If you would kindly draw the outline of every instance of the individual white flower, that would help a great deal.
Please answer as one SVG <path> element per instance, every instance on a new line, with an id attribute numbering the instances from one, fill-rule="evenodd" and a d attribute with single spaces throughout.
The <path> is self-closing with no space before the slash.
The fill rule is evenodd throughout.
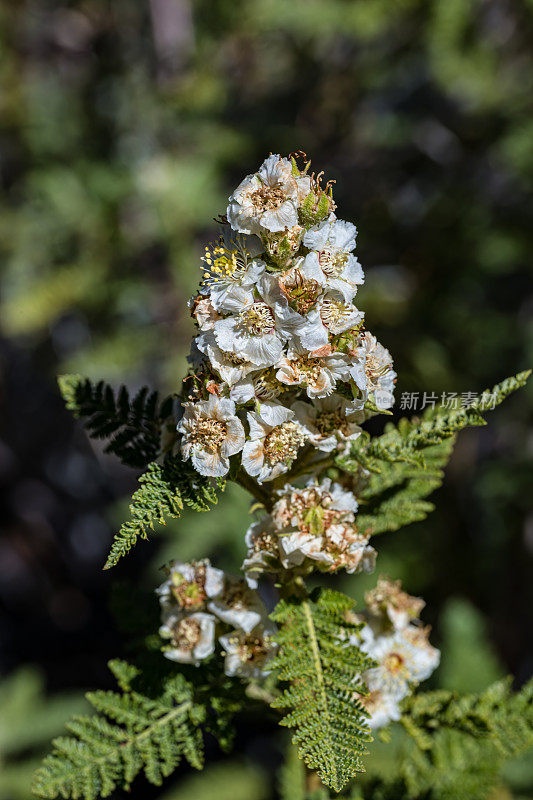
<path id="1" fill-rule="evenodd" d="M 182 436 L 181 443 L 181 451 L 185 460 L 190 458 L 195 469 L 202 475 L 222 478 L 229 470 L 229 457 L 241 451 L 245 441 L 245 435 L 243 425 L 235 414 L 235 403 L 229 399 L 222 399 L 211 395 L 207 401 L 184 404 L 184 414 L 177 427 L 178 431 Z"/>
<path id="2" fill-rule="evenodd" d="M 352 527 L 348 525 L 334 525 L 328 530 L 326 535 L 314 536 L 310 532 L 300 531 L 289 534 L 279 535 L 279 546 L 281 562 L 286 569 L 298 567 L 306 563 L 310 567 L 309 560 L 316 563 L 320 570 L 333 572 L 343 568 L 350 574 L 358 572 L 370 573 L 374 570 L 376 557 L 376 550 L 368 544 L 368 537 L 355 533 Z"/>
<path id="3" fill-rule="evenodd" d="M 312 228 L 304 235 L 304 245 L 312 251 L 304 258 L 301 266 L 302 272 L 322 285 L 340 293 L 346 302 L 351 302 L 357 291 L 357 287 L 364 283 L 364 275 L 361 265 L 351 251 L 355 248 L 356 227 L 351 223 L 335 219 L 333 214 L 327 220 Z"/>
<path id="4" fill-rule="evenodd" d="M 363 706 L 370 715 L 368 723 L 372 730 L 377 730 L 389 724 L 390 722 L 399 720 L 401 716 L 401 712 L 398 700 L 385 692 L 377 690 L 370 693 L 368 696 L 359 698 Z"/>
<path id="5" fill-rule="evenodd" d="M 392 628 L 399 631 L 405 628 L 411 623 L 418 618 L 425 605 L 423 598 L 411 596 L 401 589 L 401 580 L 393 581 L 380 575 L 376 587 L 365 594 L 366 610 L 366 616 L 373 630 L 383 631 Z"/>
<path id="6" fill-rule="evenodd" d="M 188 615 L 177 615 L 168 619 L 166 623 L 160 629 L 160 636 L 170 639 L 170 644 L 163 651 L 166 658 L 182 663 L 198 665 L 200 661 L 207 659 L 215 650 L 215 619 L 210 613 L 196 612 Z"/>
<path id="7" fill-rule="evenodd" d="M 215 597 L 224 589 L 224 574 L 222 570 L 212 567 L 208 559 L 196 562 L 186 563 L 176 560 L 169 565 L 167 580 L 157 588 L 156 593 L 158 594 L 163 611 L 163 621 L 165 621 L 165 614 L 171 613 L 175 615 L 177 610 L 187 612 L 205 610 L 208 600 Z"/>
<path id="8" fill-rule="evenodd" d="M 309 353 L 302 346 L 294 346 L 289 348 L 286 355 L 281 358 L 277 365 L 276 379 L 290 387 L 297 386 L 305 387 L 307 396 L 311 398 L 322 398 L 332 394 L 338 381 L 346 377 L 349 362 L 345 354 L 332 352 L 322 356 L 317 356 L 313 353 Z"/>
<path id="9" fill-rule="evenodd" d="M 276 653 L 276 644 L 272 637 L 275 632 L 275 627 L 270 623 L 265 626 L 259 625 L 253 631 L 246 633 L 241 630 L 235 630 L 226 635 L 220 637 L 219 640 L 225 652 L 225 661 L 224 668 L 225 674 L 231 677 L 236 676 L 249 679 L 261 679 L 269 675 L 268 663 Z"/>
<path id="10" fill-rule="evenodd" d="M 203 259 L 207 266 L 202 287 L 203 293 L 208 294 L 214 308 L 218 311 L 237 311 L 244 305 L 253 302 L 254 287 L 266 269 L 263 261 L 253 258 L 251 254 L 246 248 L 245 243 L 237 238 L 227 246 L 222 242 L 212 247 L 206 247 Z M 258 237 L 245 237 L 250 240 Z"/>
<path id="11" fill-rule="evenodd" d="M 296 225 L 291 228 L 283 231 L 275 233 L 265 232 L 263 238 L 266 250 L 271 257 L 280 267 L 288 265 L 299 249 L 305 229 L 301 225 Z"/>
<path id="12" fill-rule="evenodd" d="M 301 566 L 308 558 L 325 566 L 325 568 L 334 567 L 334 561 L 333 556 L 324 549 L 324 542 L 322 536 L 315 536 L 308 532 L 300 531 L 283 535 L 279 537 L 279 546 L 281 562 L 283 566 L 287 569 Z"/>
<path id="13" fill-rule="evenodd" d="M 266 402 L 261 404 L 258 412 L 247 412 L 248 420 L 250 428 L 249 437 L 244 446 L 242 456 L 242 464 L 247 473 L 256 478 L 259 483 L 272 480 L 289 469 L 297 455 L 300 448 L 305 442 L 305 437 L 298 423 L 293 421 L 294 411 L 272 402 Z"/>
<path id="14" fill-rule="evenodd" d="M 304 317 L 315 307 L 318 299 L 323 293 L 323 288 L 319 282 L 305 275 L 295 264 L 287 270 L 277 276 L 277 286 L 291 308 L 300 315 Z M 301 263 L 302 259 L 297 259 L 295 263 Z M 301 326 L 304 322 L 299 320 Z M 278 299 L 281 299 L 278 291 Z"/>
<path id="15" fill-rule="evenodd" d="M 351 492 L 344 490 L 340 484 L 332 482 L 330 478 L 324 478 L 320 484 L 316 483 L 314 479 L 310 479 L 305 488 L 300 489 L 288 484 L 276 492 L 278 499 L 274 505 L 272 512 L 272 517 L 277 530 L 281 532 L 288 532 L 292 530 L 309 528 L 313 532 L 321 533 L 326 526 L 335 522 L 353 522 L 355 513 L 358 507 L 357 500 Z"/>
<path id="16" fill-rule="evenodd" d="M 432 647 L 427 640 L 427 630 L 411 625 L 389 635 L 374 635 L 367 633 L 361 640 L 360 647 L 378 662 L 378 666 L 366 671 L 363 678 L 370 691 L 382 691 L 399 701 L 409 694 L 411 684 L 416 684 L 428 677 L 438 665 L 440 658 L 440 652 Z"/>
<path id="17" fill-rule="evenodd" d="M 350 303 L 346 303 L 340 294 L 330 290 L 319 303 L 320 311 L 319 311 L 322 322 L 330 334 L 335 335 L 340 334 L 359 325 L 362 321 L 364 317 L 364 313 L 360 311 Z"/>
<path id="18" fill-rule="evenodd" d="M 327 397 L 316 399 L 311 403 L 298 400 L 292 404 L 291 408 L 295 413 L 296 418 L 304 430 L 309 441 L 316 448 L 324 452 L 330 452 L 337 448 L 344 449 L 349 442 L 353 441 L 360 436 L 362 430 L 357 424 L 360 415 L 351 409 L 351 405 L 347 399 L 337 394 L 332 394 Z"/>
<path id="19" fill-rule="evenodd" d="M 354 251 L 356 244 L 357 230 L 355 225 L 349 222 L 337 219 L 332 212 L 327 219 L 313 226 L 304 234 L 303 243 L 309 250 L 322 251 L 327 248 L 335 251 L 348 253 Z"/>
<path id="20" fill-rule="evenodd" d="M 272 275 L 264 274 L 255 287 L 260 298 L 242 306 L 239 311 L 216 322 L 214 332 L 217 343 L 222 350 L 246 358 L 258 367 L 268 367 L 274 365 L 282 355 L 284 342 L 293 335 L 294 330 L 303 323 L 304 319 L 289 308 L 286 300 L 282 295 L 276 279 Z"/>
<path id="21" fill-rule="evenodd" d="M 374 396 L 377 407 L 384 410 L 390 408 L 394 402 L 393 395 L 396 377 L 396 373 L 393 368 L 393 360 L 388 350 L 382 346 L 372 334 L 367 331 L 360 338 L 357 352 L 364 365 L 367 383 L 367 391 Z"/>
<path id="22" fill-rule="evenodd" d="M 359 533 L 355 524 L 355 514 L 357 502 L 353 494 L 327 478 L 318 485 L 311 479 L 303 490 L 287 485 L 276 493 L 279 497 L 272 510 L 271 514 L 275 529 L 279 537 L 280 560 L 285 568 L 304 566 L 311 568 L 309 561 L 316 562 L 319 568 L 326 571 L 334 571 L 343 568 L 350 573 L 362 571 L 369 572 L 373 570 L 376 556 L 375 550 L 368 544 L 368 537 Z"/>
<path id="23" fill-rule="evenodd" d="M 344 568 L 348 574 L 363 572 L 368 574 L 374 572 L 377 555 L 376 550 L 370 545 L 368 536 L 354 532 L 351 526 L 343 525 L 331 526 L 326 535 L 328 551 L 333 557 L 333 570 Z"/>
<path id="24" fill-rule="evenodd" d="M 315 307 L 307 314 L 305 327 L 298 331 L 298 336 L 303 347 L 311 351 L 321 348 L 328 343 L 330 336 L 337 336 L 358 327 L 364 318 L 364 313 L 360 311 L 350 303 L 346 303 L 341 295 L 337 292 L 328 291 L 325 295 L 319 298 Z M 358 354 L 353 353 L 354 357 Z"/>
<path id="25" fill-rule="evenodd" d="M 222 318 L 211 302 L 210 298 L 197 296 L 188 303 L 191 309 L 191 314 L 196 321 L 201 331 L 205 331 L 213 329 L 215 323 Z"/>
<path id="26" fill-rule="evenodd" d="M 298 280 L 293 271 L 290 270 L 277 276 L 267 274 L 263 276 L 257 287 L 258 291 L 265 302 L 271 308 L 274 315 L 276 329 L 283 340 L 295 345 L 302 344 L 305 337 L 305 346 L 307 350 L 315 350 L 328 344 L 328 333 L 321 320 L 316 321 L 316 313 L 313 317 L 308 309 L 316 304 L 316 299 L 321 287 L 313 286 L 298 287 Z M 295 287 L 296 294 L 292 291 Z M 295 282 L 292 288 L 293 278 Z"/>
<path id="27" fill-rule="evenodd" d="M 267 615 L 265 606 L 256 591 L 250 588 L 244 579 L 226 574 L 222 591 L 208 604 L 208 609 L 221 620 L 238 628 L 249 634 Z"/>
<path id="28" fill-rule="evenodd" d="M 346 303 L 351 303 L 357 291 L 357 286 L 364 283 L 364 273 L 359 261 L 350 253 L 333 255 L 327 251 L 319 253 L 313 251 L 305 256 L 299 267 L 302 273 L 308 278 L 316 281 L 323 287 L 328 288 L 339 293 Z"/>
<path id="29" fill-rule="evenodd" d="M 277 154 L 268 157 L 257 172 L 246 177 L 229 198 L 229 204 L 227 208 L 227 218 L 232 228 L 236 231 L 247 234 L 259 234 L 262 230 L 277 232 L 292 228 L 298 224 L 298 208 L 310 191 L 311 185 L 310 178 L 304 175 L 294 176 L 291 162 Z"/>
<path id="30" fill-rule="evenodd" d="M 220 376 L 230 389 L 241 381 L 253 371 L 257 370 L 257 366 L 246 359 L 231 352 L 227 352 L 218 347 L 213 331 L 207 331 L 196 338 L 195 343 L 199 350 L 208 357 L 211 366 Z M 245 402 L 253 397 L 253 390 L 244 400 L 239 393 L 239 399 L 234 398 L 230 391 L 230 398 L 239 402 Z"/>
<path id="31" fill-rule="evenodd" d="M 257 370 L 245 376 L 232 387 L 230 393 L 231 398 L 238 404 L 243 404 L 254 398 L 259 402 L 271 401 L 275 400 L 285 392 L 289 391 L 290 387 L 278 380 L 276 376 L 276 367 L 262 370 Z"/>
<path id="32" fill-rule="evenodd" d="M 270 515 L 266 515 L 260 520 L 253 523 L 249 527 L 245 535 L 245 543 L 248 549 L 246 558 L 243 562 L 242 567 L 248 585 L 253 588 L 257 588 L 259 577 L 265 572 L 278 572 L 281 568 L 281 563 L 279 559 L 278 538 Z"/>

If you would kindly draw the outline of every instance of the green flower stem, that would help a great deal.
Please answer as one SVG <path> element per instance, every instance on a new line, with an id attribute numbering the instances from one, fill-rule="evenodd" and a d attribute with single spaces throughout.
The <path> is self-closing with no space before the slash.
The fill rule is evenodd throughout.
<path id="1" fill-rule="evenodd" d="M 271 493 L 260 485 L 242 469 L 241 469 L 235 477 L 235 482 L 242 486 L 245 489 L 259 502 L 269 511 L 272 506 L 272 498 Z"/>

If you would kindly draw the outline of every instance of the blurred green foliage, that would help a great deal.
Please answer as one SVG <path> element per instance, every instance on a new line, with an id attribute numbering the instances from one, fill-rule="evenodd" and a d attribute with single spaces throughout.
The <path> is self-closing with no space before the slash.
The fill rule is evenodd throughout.
<path id="1" fill-rule="evenodd" d="M 532 202 L 533 162 L 533 5 L 531 0 L 202 0 L 115 0 L 112 4 L 99 0 L 0 0 L 0 243 L 1 271 L 0 330 L 13 347 L 32 353 L 32 367 L 51 384 L 57 372 L 73 371 L 135 386 L 147 382 L 165 392 L 179 387 L 192 327 L 184 306 L 197 282 L 203 244 L 217 234 L 212 218 L 223 211 L 230 189 L 269 152 L 306 151 L 335 184 L 339 214 L 359 225 L 358 251 L 368 278 L 360 294 L 368 325 L 394 354 L 399 377 L 398 392 L 472 392 L 533 364 Z M 426 620 L 435 624 L 434 639 L 445 647 L 440 683 L 464 690 L 510 669 L 522 681 L 530 670 L 532 513 L 530 495 L 533 467 L 528 440 L 533 397 L 532 384 L 493 417 L 488 428 L 463 434 L 429 520 L 381 538 L 378 571 L 402 578 L 408 591 L 427 597 Z M 153 588 L 158 566 L 173 557 L 214 556 L 224 568 L 238 569 L 243 553 L 243 533 L 249 521 L 245 496 L 233 489 L 211 515 L 186 515 L 161 533 L 161 550 L 147 549 L 146 586 Z M 243 795 L 262 797 L 256 773 L 243 768 Z M 376 579 L 344 579 L 342 588 L 360 596 Z M 531 772 L 519 765 L 521 797 L 533 783 Z M 201 798 L 199 783 L 191 783 L 188 791 Z M 124 514 L 113 506 L 108 517 L 119 520 Z M 469 659 L 482 652 L 483 667 Z M 211 771 L 190 781 L 210 780 Z M 486 630 L 492 644 L 482 646 Z"/>
<path id="2" fill-rule="evenodd" d="M 342 0 L 226 2 L 115 2 L 112 8 L 98 0 L 71 3 L 28 0 L 23 4 L 2 3 L 2 119 L 4 198 L 1 209 L 0 245 L 4 258 L 2 325 L 9 336 L 52 337 L 61 366 L 100 377 L 138 376 L 148 370 L 171 388 L 179 378 L 189 328 L 182 305 L 196 282 L 201 240 L 216 230 L 210 220 L 223 210 L 229 187 L 271 150 L 305 150 L 339 182 L 337 197 L 342 215 L 356 218 L 361 229 L 360 251 L 369 274 L 364 300 L 369 324 L 389 327 L 388 342 L 402 361 L 402 381 L 430 391 L 476 389 L 508 357 L 524 366 L 532 340 L 525 299 L 511 292 L 526 275 L 533 236 L 527 215 L 527 190 L 533 176 L 531 6 L 524 0 L 404 0 L 392 4 L 379 0 Z"/>
<path id="3" fill-rule="evenodd" d="M 488 639 L 484 619 L 474 606 L 461 598 L 452 598 L 445 606 L 441 614 L 440 623 L 442 634 L 442 658 L 438 677 L 439 687 L 466 694 L 483 691 L 492 683 L 504 677 L 505 672 Z"/>
<path id="4" fill-rule="evenodd" d="M 66 693 L 46 698 L 45 683 L 42 675 L 36 667 L 23 667 L 0 681 L 0 800 L 30 800 L 32 776 L 49 744 L 51 738 L 62 732 L 65 721 L 71 715 L 83 713 L 88 706 L 80 694 Z"/>
<path id="5" fill-rule="evenodd" d="M 195 774 L 182 780 L 177 787 L 164 793 L 159 800 L 207 800 L 211 798 L 218 800 L 266 800 L 269 796 L 268 782 L 265 775 L 256 767 L 238 762 L 228 761 L 224 763 L 213 765 L 200 774 Z"/>

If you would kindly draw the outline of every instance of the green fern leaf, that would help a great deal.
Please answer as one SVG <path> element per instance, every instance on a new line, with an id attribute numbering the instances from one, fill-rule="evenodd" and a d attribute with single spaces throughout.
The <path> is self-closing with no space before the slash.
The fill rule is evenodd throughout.
<path id="1" fill-rule="evenodd" d="M 441 730 L 445 728 L 479 737 L 490 736 L 503 755 L 508 757 L 533 744 L 533 680 L 524 686 L 520 692 L 513 693 L 511 687 L 513 679 L 507 678 L 491 685 L 486 691 L 479 695 L 471 694 L 460 696 L 453 692 L 442 690 L 417 694 L 404 701 L 404 712 L 402 722 L 423 744 L 421 749 L 432 749 L 431 736 L 435 731 L 435 719 Z"/>
<path id="2" fill-rule="evenodd" d="M 95 384 L 85 377 L 75 374 L 67 374 L 58 377 L 59 387 L 68 409 L 78 418 L 84 419 L 84 426 L 91 437 L 101 439 L 110 439 L 105 448 L 105 452 L 115 454 L 126 464 L 135 468 L 144 468 L 150 462 L 156 459 L 161 450 L 161 440 L 164 427 L 175 428 L 176 405 L 175 398 L 170 396 L 160 402 L 157 392 L 150 392 L 145 386 L 131 399 L 126 387 L 122 386 L 116 394 L 110 386 L 101 381 Z"/>
<path id="3" fill-rule="evenodd" d="M 405 786 L 405 797 L 428 796 L 437 800 L 479 800 L 486 797 L 499 781 L 499 774 L 504 761 L 533 747 L 533 680 L 516 693 L 511 690 L 511 678 L 495 683 L 480 695 L 458 696 L 455 692 L 439 691 L 416 694 L 403 702 L 402 726 L 411 738 L 412 746 L 404 754 L 400 767 L 400 774 Z"/>
<path id="4" fill-rule="evenodd" d="M 455 439 L 445 439 L 442 443 L 424 449 L 425 468 L 406 462 L 390 463 L 378 473 L 371 473 L 359 493 L 360 511 L 358 518 L 358 526 L 361 531 L 366 531 L 374 535 L 388 531 L 394 531 L 411 523 L 422 520 L 434 510 L 434 505 L 425 498 L 441 485 L 444 475 L 443 469 L 450 457 Z"/>
<path id="5" fill-rule="evenodd" d="M 309 767 L 316 770 L 323 783 L 338 791 L 358 772 L 364 771 L 359 757 L 366 753 L 365 744 L 371 740 L 366 714 L 358 698 L 367 691 L 358 676 L 373 663 L 357 648 L 348 643 L 348 636 L 360 627 L 347 619 L 354 602 L 346 596 L 328 589 L 319 589 L 306 599 L 295 598 L 280 601 L 271 617 L 281 626 L 277 638 L 280 650 L 273 664 L 279 679 L 290 683 L 273 702 L 271 706 L 287 711 L 281 724 L 294 729 L 293 742 L 297 746 L 299 755 Z"/>
<path id="6" fill-rule="evenodd" d="M 153 698 L 128 689 L 122 694 L 111 692 L 93 692 L 86 696 L 99 715 L 74 718 L 67 726 L 70 736 L 55 739 L 53 753 L 45 758 L 35 777 L 33 792 L 44 799 L 58 797 L 91 800 L 108 796 L 119 787 L 127 788 L 142 769 L 150 783 L 160 785 L 164 777 L 170 775 L 184 757 L 195 768 L 200 769 L 203 764 L 203 746 L 199 726 L 204 718 L 205 710 L 194 702 L 191 687 L 179 673 L 166 679 L 163 690 L 158 696 Z M 115 673 L 130 681 L 135 677 L 135 668 L 116 660 L 111 664 Z"/>
<path id="7" fill-rule="evenodd" d="M 164 524 L 167 518 L 178 517 L 186 504 L 197 511 L 205 511 L 218 501 L 218 492 L 224 488 L 224 482 L 219 480 L 213 481 L 198 474 L 190 464 L 175 456 L 170 455 L 165 458 L 164 463 L 152 462 L 145 473 L 139 477 L 140 488 L 133 494 L 130 509 L 131 518 L 123 524 L 115 538 L 104 569 L 110 568 L 135 545 L 138 538 L 147 539 L 149 531 L 154 529 L 156 523 Z"/>
<path id="8" fill-rule="evenodd" d="M 443 469 L 451 456 L 457 432 L 466 427 L 484 425 L 482 414 L 498 405 L 511 393 L 525 384 L 531 371 L 526 371 L 506 380 L 483 393 L 468 407 L 450 411 L 442 408 L 427 410 L 421 421 L 402 419 L 395 425 L 388 423 L 382 436 L 371 438 L 365 433 L 355 441 L 349 454 L 336 459 L 335 464 L 344 471 L 361 475 L 362 468 L 370 472 L 370 476 L 364 479 L 357 495 L 361 504 L 358 519 L 359 530 L 374 534 L 396 530 L 410 523 L 424 519 L 435 507 L 425 499 L 443 482 Z"/>

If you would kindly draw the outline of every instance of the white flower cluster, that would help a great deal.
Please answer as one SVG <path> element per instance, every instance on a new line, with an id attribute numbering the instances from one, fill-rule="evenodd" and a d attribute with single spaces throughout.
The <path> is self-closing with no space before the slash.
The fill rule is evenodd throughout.
<path id="1" fill-rule="evenodd" d="M 375 589 L 366 594 L 367 609 L 358 617 L 365 625 L 352 641 L 377 662 L 377 666 L 366 671 L 362 676 L 371 694 L 361 700 L 370 715 L 370 728 L 377 729 L 401 717 L 400 703 L 418 683 L 428 678 L 440 662 L 440 652 L 428 643 L 430 629 L 421 624 L 418 617 L 425 604 L 423 600 L 403 592 L 399 581 L 393 582 L 381 576 Z"/>
<path id="2" fill-rule="evenodd" d="M 290 569 L 295 574 L 304 574 L 316 569 L 331 572 L 344 568 L 349 573 L 373 571 L 377 552 L 369 544 L 369 537 L 359 533 L 355 523 L 355 514 L 358 506 L 354 495 L 326 477 L 319 485 L 311 478 L 303 489 L 286 484 L 284 488 L 275 492 L 276 499 L 271 513 L 249 527 L 246 536 L 247 556 L 243 564 L 243 569 L 250 585 L 257 585 L 257 579 L 264 571 L 277 573 Z"/>
<path id="3" fill-rule="evenodd" d="M 191 301 L 191 312 L 200 330 L 193 343 L 191 384 L 178 427 L 182 455 L 204 476 L 222 477 L 229 472 L 229 458 L 240 453 L 243 469 L 260 483 L 273 480 L 289 470 L 304 444 L 323 452 L 344 447 L 361 432 L 358 426 L 375 408 L 385 409 L 392 405 L 395 376 L 390 355 L 369 332 L 362 331 L 363 313 L 353 304 L 357 289 L 364 281 L 363 270 L 353 253 L 357 233 L 354 224 L 335 218 L 332 194 L 321 189 L 319 180 L 298 169 L 294 161 L 271 154 L 257 172 L 245 178 L 230 198 L 221 242 L 205 252 L 206 270 L 199 295 Z"/>
<path id="4" fill-rule="evenodd" d="M 198 562 L 184 563 L 175 560 L 168 568 L 168 578 L 156 591 L 159 596 L 162 612 L 162 624 L 158 633 L 170 642 L 163 650 L 167 658 L 181 663 L 197 665 L 214 653 L 218 641 L 225 656 L 225 673 L 230 676 L 260 679 L 268 674 L 268 662 L 275 652 L 275 645 L 272 636 L 276 629 L 268 619 L 267 611 L 260 597 L 244 580 L 226 573 L 211 566 L 206 559 Z"/>

